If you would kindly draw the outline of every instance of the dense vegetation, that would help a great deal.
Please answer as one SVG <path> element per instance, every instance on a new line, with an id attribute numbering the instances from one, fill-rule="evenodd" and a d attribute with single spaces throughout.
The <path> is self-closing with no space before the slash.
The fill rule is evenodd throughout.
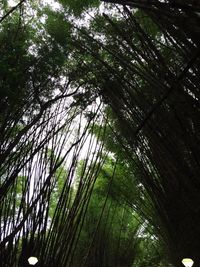
<path id="1" fill-rule="evenodd" d="M 200 47 L 200 6 L 197 1 L 160 0 L 108 0 L 104 1 L 90 0 L 80 1 L 60 0 L 52 6 L 39 1 L 21 0 L 11 6 L 12 2 L 6 0 L 0 3 L 0 198 L 0 218 L 1 222 L 0 241 L 0 266 L 29 266 L 27 259 L 31 256 L 37 256 L 38 260 L 36 266 L 113 267 L 180 266 L 182 258 L 191 257 L 197 265 L 199 261 L 200 213 L 199 181 L 200 167 L 200 122 L 199 79 Z"/>

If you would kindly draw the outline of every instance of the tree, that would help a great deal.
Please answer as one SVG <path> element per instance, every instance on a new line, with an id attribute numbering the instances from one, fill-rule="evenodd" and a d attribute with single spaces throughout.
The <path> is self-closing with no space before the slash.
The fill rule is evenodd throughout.
<path id="1" fill-rule="evenodd" d="M 94 264 L 94 258 L 88 258 L 91 253 L 102 252 L 100 256 L 109 254 L 111 262 L 117 250 L 104 242 L 100 236 L 109 236 L 109 242 L 121 241 L 121 237 L 116 237 L 106 225 L 113 224 L 113 229 L 117 229 L 118 225 L 110 218 L 108 206 L 102 205 L 97 229 L 93 233 L 92 241 L 90 233 L 84 230 L 84 219 L 93 220 L 98 212 L 92 205 L 101 193 L 95 180 L 103 171 L 104 177 L 110 177 L 109 168 L 105 171 L 102 167 L 104 159 L 103 146 L 110 146 L 114 153 L 119 152 L 119 184 L 112 184 L 111 189 L 107 190 L 107 198 L 110 205 L 110 214 L 114 214 L 115 194 L 133 206 L 143 202 L 140 212 L 144 211 L 148 222 L 152 222 L 156 231 L 164 241 L 173 264 L 177 266 L 183 257 L 191 257 L 195 262 L 199 262 L 199 227 L 199 179 L 199 89 L 199 4 L 187 1 L 183 4 L 179 1 L 157 1 L 110 1 L 124 6 L 116 5 L 113 10 L 102 16 L 96 14 L 89 25 L 79 26 L 74 22 L 71 10 L 79 15 L 83 7 L 70 1 L 62 1 L 63 9 L 56 11 L 36 5 L 31 5 L 29 1 L 21 1 L 16 7 L 9 9 L 6 1 L 0 6 L 2 15 L 0 32 L 1 60 L 2 69 L 0 86 L 2 97 L 0 101 L 0 196 L 1 202 L 0 213 L 2 232 L 0 252 L 5 266 L 27 265 L 27 256 L 34 252 L 40 257 L 40 266 L 69 266 L 73 262 L 76 251 L 84 235 L 89 236 L 90 244 L 87 248 L 84 264 Z M 80 152 L 91 124 L 92 132 L 98 131 L 98 142 L 102 139 L 91 162 L 89 155 L 83 166 L 83 174 L 77 185 L 76 191 L 71 190 L 72 182 L 75 178 Z M 101 138 L 102 130 L 94 126 L 100 112 L 106 116 L 102 104 L 97 107 L 93 104 L 97 97 L 114 112 L 114 123 L 109 121 L 113 134 L 108 133 L 114 144 Z M 66 169 L 65 180 L 59 193 L 58 200 L 50 226 L 48 222 L 51 198 L 56 195 L 54 190 L 57 171 L 66 165 L 68 155 L 72 155 L 72 159 Z M 129 177 L 132 190 L 139 197 L 137 201 L 132 199 L 127 187 L 121 185 L 125 183 L 122 173 Z M 130 218 L 119 205 L 118 214 L 123 214 L 127 220 L 122 220 L 121 227 Z M 121 231 L 124 243 L 123 248 L 127 246 L 126 232 Z M 86 112 L 87 122 L 82 128 L 81 120 Z M 86 7 L 94 5 L 92 1 L 84 1 Z M 145 244 L 144 240 L 139 244 L 142 251 Z M 128 255 L 128 267 L 132 261 L 132 257 Z M 78 117 L 78 129 L 73 130 Z M 105 180 L 101 185 L 106 189 L 107 184 Z M 74 136 L 72 143 L 68 142 L 70 136 Z M 94 188 L 94 200 L 90 199 Z M 138 260 L 139 266 L 146 263 Z M 88 156 L 91 151 L 91 145 L 87 151 Z M 53 152 L 49 158 L 49 148 Z M 94 237 L 96 246 L 92 247 Z M 130 170 L 135 167 L 135 174 Z M 159 261 L 155 256 L 155 263 Z"/>
<path id="2" fill-rule="evenodd" d="M 111 106 L 119 122 L 121 136 L 117 135 L 130 158 L 137 158 L 141 181 L 151 198 L 161 223 L 161 233 L 169 250 L 173 263 L 178 265 L 186 254 L 198 262 L 199 241 L 194 237 L 199 235 L 199 228 L 194 226 L 199 224 L 199 216 L 198 212 L 199 200 L 197 190 L 199 183 L 196 177 L 199 172 L 198 149 L 196 145 L 199 141 L 198 115 L 199 109 L 198 72 L 199 53 L 197 35 L 197 27 L 192 28 L 184 24 L 184 19 L 191 19 L 194 26 L 200 18 L 196 16 L 198 5 L 185 9 L 188 4 L 183 5 L 178 1 L 163 3 L 156 1 L 150 6 L 144 1 L 143 6 L 136 5 L 132 0 L 133 6 L 141 8 L 137 12 L 125 6 L 119 10 L 119 18 L 104 15 L 106 23 L 97 28 L 91 28 L 92 34 L 103 32 L 105 38 L 100 40 L 88 36 L 85 29 L 81 31 L 88 45 L 85 45 L 85 50 L 93 56 L 97 71 L 95 77 L 98 77 L 97 87 L 106 104 Z M 91 51 L 89 44 L 93 40 L 96 50 Z M 100 17 L 98 21 L 103 21 Z"/>
<path id="3" fill-rule="evenodd" d="M 70 40 L 71 32 L 70 23 L 63 23 L 64 16 L 51 10 L 27 5 L 20 5 L 21 9 L 13 9 L 10 19 L 6 16 L 1 27 L 1 61 L 2 65 L 1 94 L 0 126 L 1 130 L 0 169 L 1 178 L 0 183 L 0 196 L 1 200 L 0 215 L 2 232 L 1 237 L 0 252 L 3 266 L 27 266 L 27 260 L 30 255 L 34 254 L 40 257 L 40 264 L 51 266 L 59 262 L 64 266 L 69 259 L 68 255 L 75 240 L 74 235 L 79 224 L 80 211 L 84 206 L 81 200 L 87 196 L 90 186 L 89 179 L 81 196 L 75 194 L 71 196 L 73 178 L 75 174 L 75 170 L 81 147 L 92 118 L 84 126 L 80 126 L 83 110 L 76 105 L 72 105 L 74 95 L 79 92 L 81 85 L 76 83 L 76 67 L 71 57 L 71 43 L 66 44 L 66 40 Z M 62 176 L 62 184 L 57 196 L 58 200 L 56 207 L 52 207 L 52 200 L 55 196 L 56 176 L 71 155 L 72 159 L 68 164 L 67 170 Z M 60 260 L 59 256 L 53 259 L 49 256 L 53 250 L 56 255 L 62 255 L 64 246 L 57 246 L 65 243 L 66 238 L 70 244 L 67 251 L 65 247 L 64 259 Z M 69 230 L 70 234 L 61 240 L 63 232 L 67 233 Z M 75 123 L 79 125 L 78 130 L 74 131 Z M 61 39 L 61 32 L 65 34 L 65 39 Z M 46 23 L 42 24 L 41 19 L 46 19 Z M 68 220 L 62 221 L 66 215 Z M 37 17 L 32 17 L 31 12 Z M 70 68 L 65 68 L 69 63 Z M 53 151 L 49 156 L 49 150 Z M 56 31 L 59 26 L 60 32 Z M 51 222 L 49 216 L 53 217 Z"/>

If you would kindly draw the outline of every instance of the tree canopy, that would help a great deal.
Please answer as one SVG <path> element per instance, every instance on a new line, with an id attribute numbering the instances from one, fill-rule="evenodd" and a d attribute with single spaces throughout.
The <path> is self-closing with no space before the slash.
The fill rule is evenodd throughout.
<path id="1" fill-rule="evenodd" d="M 0 5 L 0 198 L 0 248 L 1 266 L 29 266 L 28 258 L 35 255 L 38 259 L 36 266 L 113 267 L 180 266 L 182 258 L 192 258 L 195 264 L 199 264 L 200 236 L 199 183 L 200 165 L 199 161 L 200 149 L 199 119 L 200 113 L 199 97 L 200 25 L 200 4 L 196 1 L 162 0 L 108 0 L 104 1 L 90 0 L 81 1 L 61 0 L 52 3 L 48 2 L 23 0 L 12 5 L 11 1 L 3 1 Z"/>

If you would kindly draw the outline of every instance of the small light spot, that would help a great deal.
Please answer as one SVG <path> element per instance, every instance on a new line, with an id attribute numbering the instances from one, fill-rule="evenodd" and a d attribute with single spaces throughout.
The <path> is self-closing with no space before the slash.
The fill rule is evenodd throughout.
<path id="1" fill-rule="evenodd" d="M 184 258 L 182 261 L 183 265 L 186 267 L 192 267 L 192 266 L 194 262 L 192 259 L 188 258 Z"/>
<path id="2" fill-rule="evenodd" d="M 31 265 L 35 265 L 38 261 L 38 259 L 37 258 L 32 256 L 33 257 L 29 257 L 28 260 L 29 264 Z"/>

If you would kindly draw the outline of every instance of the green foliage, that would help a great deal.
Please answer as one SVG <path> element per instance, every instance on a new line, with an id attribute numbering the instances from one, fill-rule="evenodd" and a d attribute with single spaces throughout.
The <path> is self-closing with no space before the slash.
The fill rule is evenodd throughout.
<path id="1" fill-rule="evenodd" d="M 59 1 L 63 6 L 68 8 L 70 12 L 71 12 L 76 16 L 80 16 L 84 10 L 85 10 L 92 7 L 97 7 L 99 4 L 99 0 L 86 0 L 82 1 L 76 0 L 59 0 Z"/>
<path id="2" fill-rule="evenodd" d="M 27 178 L 27 177 L 19 175 L 16 180 L 15 184 L 13 186 L 12 190 L 9 191 L 6 197 L 6 200 L 7 204 L 10 203 L 9 210 L 6 205 L 4 207 L 2 211 L 2 212 L 6 214 L 8 221 L 14 213 L 14 216 L 17 216 L 20 207 L 25 207 L 26 204 L 23 202 L 21 200 L 24 193 L 25 186 Z M 10 200 L 13 200 L 11 203 Z"/>
<path id="3" fill-rule="evenodd" d="M 54 12 L 50 10 L 47 10 L 46 12 L 48 16 L 45 25 L 46 29 L 48 34 L 54 39 L 55 43 L 61 45 L 62 47 L 66 47 L 70 41 L 70 37 L 71 31 L 72 26 L 69 21 L 67 21 L 64 15 L 64 14 L 58 12 Z"/>
<path id="4" fill-rule="evenodd" d="M 67 176 L 67 170 L 62 166 L 60 166 L 56 171 L 54 176 L 55 182 L 53 188 L 53 189 L 50 200 L 49 209 L 49 215 L 51 219 L 52 219 L 55 212 L 56 207 L 58 203 L 60 197 L 63 190 L 63 188 L 66 182 Z"/>
<path id="5" fill-rule="evenodd" d="M 30 73 L 29 69 L 32 65 L 33 57 L 28 53 L 28 49 L 30 44 L 29 41 L 32 36 L 31 32 L 29 31 L 28 27 L 25 28 L 16 23 L 17 17 L 9 20 L 4 23 L 0 31 L 0 43 L 1 47 L 0 54 L 0 61 L 1 69 L 0 80 L 0 84 L 1 92 L 0 90 L 1 102 L 1 106 L 0 111 L 6 111 L 6 108 L 10 110 L 15 108 L 15 104 L 18 108 L 24 102 L 26 98 L 29 93 L 26 89 L 26 84 L 30 77 Z"/>
<path id="6" fill-rule="evenodd" d="M 78 266 L 82 257 L 86 265 L 84 266 L 102 266 L 106 263 L 106 266 L 121 266 L 122 262 L 126 266 L 132 266 L 135 251 L 137 242 L 137 237 L 138 222 L 132 214 L 131 209 L 125 206 L 118 198 L 120 192 L 110 192 L 110 186 L 111 178 L 113 171 L 113 161 L 108 159 L 103 169 L 99 174 L 92 193 L 89 205 L 87 210 L 85 219 L 76 251 L 74 259 L 74 266 Z"/>
<path id="7" fill-rule="evenodd" d="M 141 214 L 136 212 L 132 207 L 139 204 L 134 199 L 141 197 L 137 191 L 137 185 L 134 181 L 134 176 L 131 172 L 127 164 L 117 161 L 112 157 L 107 157 L 103 166 L 99 173 L 94 186 L 86 213 L 84 222 L 78 242 L 73 263 L 77 267 L 83 258 L 85 266 L 113 266 L 135 266 L 139 267 L 151 265 L 152 266 L 163 264 L 163 253 L 160 242 L 152 234 L 153 229 L 149 223 L 144 223 L 141 218 Z M 81 169 L 84 165 L 84 160 L 79 164 L 78 178 L 81 173 Z M 109 140 L 108 135 L 106 135 L 106 144 Z M 116 149 L 117 143 L 112 146 Z M 96 124 L 96 131 L 98 127 Z"/>
<path id="8" fill-rule="evenodd" d="M 199 85 L 198 54 L 192 54 L 199 45 L 199 19 L 192 5 L 187 6 L 190 10 L 173 8 L 174 1 L 154 1 L 153 5 L 147 6 L 143 3 L 143 10 L 122 8 L 112 15 L 99 16 L 94 8 L 100 4 L 98 0 L 59 0 L 63 7 L 58 11 L 53 11 L 49 8 L 40 8 L 37 3 L 29 6 L 30 1 L 13 12 L 0 26 L 0 168 L 1 202 L 0 213 L 4 229 L 2 251 L 14 257 L 0 256 L 7 261 L 5 266 L 17 265 L 16 256 L 17 246 L 26 255 L 26 243 L 44 244 L 41 251 L 41 266 L 81 266 L 122 266 L 131 267 L 166 266 L 164 248 L 158 237 L 162 236 L 173 257 L 177 260 L 186 252 L 198 258 L 199 244 L 196 240 L 194 247 L 190 245 L 199 233 L 199 205 L 198 179 L 199 167 L 198 157 L 199 153 Z M 67 169 L 57 154 L 61 155 L 65 145 L 59 146 L 67 135 L 70 128 L 74 109 L 83 112 L 99 95 L 108 107 L 102 110 L 106 125 L 104 129 L 97 124 L 91 127 L 90 132 L 95 134 L 104 145 L 103 157 L 105 161 L 101 169 L 96 168 L 98 164 L 84 160 L 77 165 L 79 145 L 77 145 L 72 168 Z M 91 9 L 95 17 L 90 25 L 73 26 L 75 16 L 84 18 Z M 74 88 L 78 88 L 72 99 L 63 103 L 59 101 L 53 107 L 54 97 L 59 93 L 58 101 Z M 59 131 L 60 123 L 71 116 L 65 131 Z M 3 14 L 9 11 L 7 1 L 0 4 Z M 30 201 L 30 182 L 35 178 L 33 197 Z M 48 214 L 51 219 L 51 230 L 47 229 Z M 71 186 L 75 173 L 77 175 L 74 190 Z M 87 112 L 88 119 L 93 119 L 93 112 Z M 71 82 L 69 86 L 64 82 L 65 78 Z M 23 234 L 23 245 L 19 241 Z M 160 9 L 164 4 L 167 9 Z M 23 177 L 20 173 L 27 173 Z M 177 245 L 177 251 L 173 252 Z"/>

